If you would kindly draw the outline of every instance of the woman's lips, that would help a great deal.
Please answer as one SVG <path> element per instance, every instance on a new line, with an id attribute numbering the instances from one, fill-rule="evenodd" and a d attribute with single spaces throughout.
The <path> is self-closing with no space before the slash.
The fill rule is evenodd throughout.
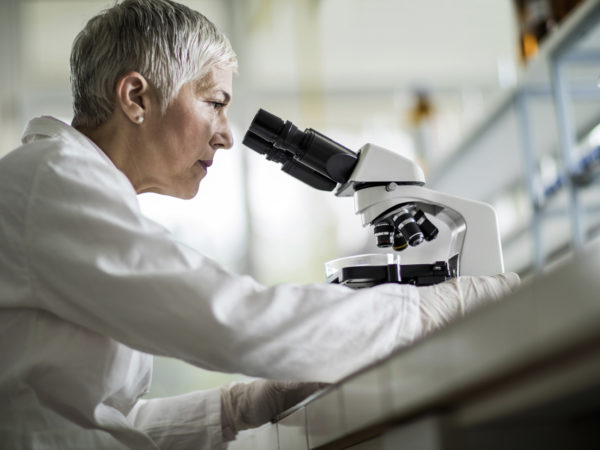
<path id="1" fill-rule="evenodd" d="M 206 170 L 212 165 L 213 161 L 211 160 L 203 161 L 205 160 L 198 160 L 197 162 Z"/>

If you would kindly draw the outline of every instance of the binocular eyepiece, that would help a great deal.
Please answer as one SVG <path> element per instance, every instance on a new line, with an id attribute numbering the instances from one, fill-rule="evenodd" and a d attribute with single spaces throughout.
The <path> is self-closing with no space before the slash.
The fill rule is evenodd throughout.
<path id="1" fill-rule="evenodd" d="M 243 140 L 243 144 L 263 155 L 269 160 L 282 164 L 282 170 L 303 182 L 319 190 L 332 191 L 338 183 L 345 183 L 349 178 L 358 160 L 356 153 L 316 131 L 312 129 L 300 130 L 290 121 L 284 121 L 278 117 L 260 108 L 255 116 Z"/>
<path id="2" fill-rule="evenodd" d="M 282 171 L 319 190 L 332 191 L 337 185 L 347 183 L 358 161 L 358 155 L 354 152 L 311 128 L 301 131 L 291 121 L 286 121 L 260 108 L 251 123 L 242 143 L 272 161 L 282 164 Z M 410 246 L 416 246 L 437 236 L 438 230 L 425 215 L 414 203 L 406 203 L 385 214 L 385 217 L 374 224 L 374 231 L 378 247 L 391 247 L 398 252 Z"/>
<path id="3" fill-rule="evenodd" d="M 418 246 L 424 241 L 430 241 L 436 238 L 440 230 L 425 216 L 423 211 L 417 208 L 415 204 L 410 203 L 401 206 L 383 220 L 374 225 L 374 232 L 376 239 L 377 246 L 381 248 L 388 247 L 392 247 L 396 251 L 401 251 L 405 249 L 409 246 Z"/>

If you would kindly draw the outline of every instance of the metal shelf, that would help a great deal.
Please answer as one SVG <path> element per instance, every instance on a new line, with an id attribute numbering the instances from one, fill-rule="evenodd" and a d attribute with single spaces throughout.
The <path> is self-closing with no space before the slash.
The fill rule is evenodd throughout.
<path id="1" fill-rule="evenodd" d="M 516 266 L 533 266 L 536 272 L 542 271 L 550 253 L 544 242 L 541 229 L 546 218 L 541 204 L 546 203 L 540 198 L 539 163 L 543 157 L 550 157 L 558 162 L 560 176 L 570 173 L 578 157 L 575 151 L 577 145 L 600 121 L 600 90 L 597 86 L 600 69 L 600 0 L 587 0 L 556 30 L 547 39 L 536 58 L 530 61 L 519 75 L 519 81 L 515 87 L 502 93 L 489 110 L 469 132 L 448 159 L 435 167 L 429 177 L 429 184 L 434 189 L 465 197 L 492 202 L 518 185 L 528 193 L 531 200 L 532 220 L 522 225 L 531 231 L 530 244 L 531 254 Z M 563 188 L 567 195 L 567 218 L 556 232 L 567 246 L 577 252 L 581 251 L 586 241 L 586 219 L 598 220 L 597 215 L 587 215 L 580 204 L 580 189 L 566 176 Z M 505 252 L 520 251 L 505 245 Z"/>

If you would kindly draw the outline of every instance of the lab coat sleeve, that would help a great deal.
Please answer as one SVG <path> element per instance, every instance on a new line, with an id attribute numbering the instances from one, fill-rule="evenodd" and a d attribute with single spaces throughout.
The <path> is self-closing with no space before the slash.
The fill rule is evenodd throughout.
<path id="1" fill-rule="evenodd" d="M 165 229 L 141 215 L 133 188 L 122 173 L 100 160 L 79 157 L 75 153 L 68 165 L 50 158 L 38 169 L 29 199 L 25 236 L 25 245 L 36 305 L 64 319 L 98 332 L 144 352 L 178 358 L 207 369 L 288 380 L 334 381 L 410 342 L 421 333 L 417 290 L 412 286 L 388 284 L 369 289 L 355 290 L 325 283 L 304 285 L 292 284 L 265 287 L 249 277 L 233 274 L 197 252 L 175 241 Z"/>
<path id="2" fill-rule="evenodd" d="M 151 437 L 158 447 L 162 449 L 223 449 L 223 440 L 220 417 L 220 394 L 218 388 L 205 391 L 199 391 L 172 397 L 143 400 L 138 400 L 128 416 L 128 420 L 133 423 L 135 428 L 144 432 Z"/>

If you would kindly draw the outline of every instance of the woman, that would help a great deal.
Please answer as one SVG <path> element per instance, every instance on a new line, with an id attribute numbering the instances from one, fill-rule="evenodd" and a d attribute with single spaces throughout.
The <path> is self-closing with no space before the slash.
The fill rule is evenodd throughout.
<path id="1" fill-rule="evenodd" d="M 318 384 L 260 381 L 164 399 L 140 400 L 150 385 L 152 355 L 167 355 L 205 368 L 279 380 L 330 382 L 385 356 L 488 298 L 500 298 L 519 283 L 516 275 L 468 278 L 423 289 L 392 284 L 356 291 L 328 284 L 263 286 L 248 277 L 235 275 L 176 241 L 165 229 L 141 215 L 135 195 L 144 191 L 191 199 L 209 170 L 216 151 L 233 146 L 226 112 L 232 99 L 232 77 L 237 60 L 226 38 L 203 15 L 168 0 L 127 0 L 93 18 L 75 40 L 71 60 L 74 113 L 72 127 L 48 116 L 31 120 L 24 134 L 23 145 L 0 161 L 0 389 L 0 441 L 9 448 L 219 448 L 239 430 L 261 424 L 313 391 Z"/>

